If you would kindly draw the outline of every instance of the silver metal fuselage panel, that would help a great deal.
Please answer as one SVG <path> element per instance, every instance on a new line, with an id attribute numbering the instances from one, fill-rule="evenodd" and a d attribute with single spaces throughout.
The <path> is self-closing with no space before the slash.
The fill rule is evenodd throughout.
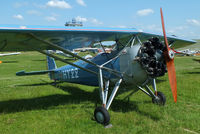
<path id="1" fill-rule="evenodd" d="M 133 47 L 128 47 L 124 49 L 123 54 L 119 57 L 120 61 L 120 71 L 123 72 L 129 76 L 124 75 L 124 79 L 127 84 L 135 85 L 140 85 L 144 83 L 148 78 L 148 76 L 145 70 L 141 65 L 136 59 L 136 57 L 141 46 L 138 42 L 138 44 L 131 46 Z"/>

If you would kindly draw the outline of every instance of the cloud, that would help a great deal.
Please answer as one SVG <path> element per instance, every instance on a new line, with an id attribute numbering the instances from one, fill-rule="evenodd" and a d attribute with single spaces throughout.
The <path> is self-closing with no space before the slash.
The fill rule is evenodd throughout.
<path id="1" fill-rule="evenodd" d="M 37 16 L 41 15 L 41 12 L 40 12 L 36 10 L 31 10 L 27 11 L 27 14 L 32 15 L 39 15 Z"/>
<path id="2" fill-rule="evenodd" d="M 46 5 L 46 6 L 51 7 L 57 8 L 66 9 L 72 8 L 70 4 L 63 0 L 51 0 L 47 2 Z"/>
<path id="3" fill-rule="evenodd" d="M 93 18 L 92 20 L 91 18 L 91 22 L 96 25 L 100 25 L 104 23 L 103 22 L 96 20 L 98 19 Z"/>
<path id="4" fill-rule="evenodd" d="M 76 0 L 77 3 L 82 6 L 87 6 L 83 0 Z"/>
<path id="5" fill-rule="evenodd" d="M 137 15 L 142 16 L 146 16 L 150 14 L 153 14 L 155 12 L 151 9 L 142 9 L 144 10 L 139 10 L 137 11 Z"/>
<path id="6" fill-rule="evenodd" d="M 88 20 L 89 19 L 79 16 L 78 15 L 75 19 L 77 20 L 75 21 L 83 22 L 87 22 Z"/>
<path id="7" fill-rule="evenodd" d="M 24 26 L 20 26 L 21 29 L 26 29 L 28 27 Z"/>
<path id="8" fill-rule="evenodd" d="M 18 14 L 16 15 L 15 15 L 12 17 L 19 20 L 23 20 L 24 19 L 22 15 Z"/>
<path id="9" fill-rule="evenodd" d="M 151 31 L 158 32 L 162 33 L 162 29 L 161 26 L 153 24 L 152 25 L 148 25 L 147 24 L 146 29 Z"/>
<path id="10" fill-rule="evenodd" d="M 14 4 L 15 9 L 16 8 L 20 8 L 26 6 L 30 5 L 29 4 L 28 2 L 17 2 L 15 3 Z"/>
<path id="11" fill-rule="evenodd" d="M 195 19 L 188 19 L 187 22 L 188 23 L 192 25 L 199 26 L 200 26 L 200 21 L 199 21 Z"/>
<path id="12" fill-rule="evenodd" d="M 123 25 L 119 25 L 115 27 L 122 28 L 127 28 L 127 26 Z"/>
<path id="13" fill-rule="evenodd" d="M 49 16 L 45 18 L 47 21 L 56 21 L 57 20 L 56 17 L 52 16 Z"/>
<path id="14" fill-rule="evenodd" d="M 129 28 L 127 26 L 123 25 L 117 25 L 113 26 L 109 26 L 112 28 Z"/>

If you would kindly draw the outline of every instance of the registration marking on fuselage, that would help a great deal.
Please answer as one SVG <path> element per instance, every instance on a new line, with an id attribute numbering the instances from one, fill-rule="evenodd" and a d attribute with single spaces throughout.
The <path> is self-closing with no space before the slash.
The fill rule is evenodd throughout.
<path id="1" fill-rule="evenodd" d="M 60 72 L 62 75 L 62 79 L 75 79 L 79 78 L 79 72 L 78 68 L 75 68 L 71 69 L 61 70 Z"/>

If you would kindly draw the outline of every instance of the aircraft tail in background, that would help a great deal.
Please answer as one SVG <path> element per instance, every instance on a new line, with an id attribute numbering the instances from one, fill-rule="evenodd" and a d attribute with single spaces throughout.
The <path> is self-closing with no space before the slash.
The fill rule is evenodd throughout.
<path id="1" fill-rule="evenodd" d="M 53 70 L 57 68 L 54 58 L 52 58 L 48 56 L 47 57 L 47 64 L 48 70 Z"/>

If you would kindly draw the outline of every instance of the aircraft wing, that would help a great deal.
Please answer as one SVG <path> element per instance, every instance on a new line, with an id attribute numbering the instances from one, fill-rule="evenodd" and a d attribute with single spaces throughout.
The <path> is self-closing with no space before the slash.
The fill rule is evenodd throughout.
<path id="1" fill-rule="evenodd" d="M 130 29 L 108 28 L 99 28 L 67 27 L 45 27 L 41 28 L 35 27 L 31 27 L 7 26 L 0 26 L 0 51 L 18 51 L 41 50 L 47 50 L 56 49 L 51 45 L 47 45 L 49 44 L 44 42 L 49 42 L 54 44 L 65 49 L 67 49 L 71 50 L 75 48 L 86 47 L 96 42 L 103 41 L 114 41 L 119 40 L 123 45 L 123 42 L 126 42 L 132 38 L 132 37 L 137 35 L 141 40 L 141 41 L 149 39 L 155 36 L 161 38 L 159 39 L 163 39 L 163 35 L 141 32 L 140 32 L 135 29 Z M 169 42 L 173 42 L 175 48 L 184 47 L 193 43 L 195 43 L 194 41 L 190 40 L 181 39 L 173 36 L 168 36 L 168 38 Z"/>

